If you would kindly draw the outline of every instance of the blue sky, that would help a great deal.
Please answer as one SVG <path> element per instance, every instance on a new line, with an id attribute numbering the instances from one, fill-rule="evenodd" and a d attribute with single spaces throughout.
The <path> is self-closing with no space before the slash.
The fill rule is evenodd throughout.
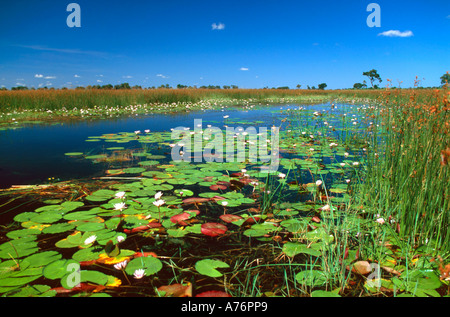
<path id="1" fill-rule="evenodd" d="M 0 86 L 68 87 L 125 83 L 147 87 L 164 84 L 207 85 L 237 85 L 243 88 L 256 88 L 286 86 L 294 88 L 297 84 L 315 86 L 325 81 L 329 89 L 348 88 L 365 79 L 361 73 L 374 68 L 381 74 L 383 87 L 388 77 L 396 87 L 401 80 L 403 88 L 412 86 L 417 75 L 423 86 L 440 85 L 439 77 L 450 70 L 450 0 L 415 1 L 353 0 L 339 1 L 265 0 L 255 1 L 167 0 L 153 1 L 42 0 L 30 1 L 0 1 Z M 69 28 L 65 22 L 69 14 L 66 9 L 70 2 L 79 3 L 81 10 L 81 28 Z M 367 5 L 374 1 L 380 6 L 381 27 L 367 27 Z M 384 36 L 380 34 L 389 34 L 398 36 Z"/>

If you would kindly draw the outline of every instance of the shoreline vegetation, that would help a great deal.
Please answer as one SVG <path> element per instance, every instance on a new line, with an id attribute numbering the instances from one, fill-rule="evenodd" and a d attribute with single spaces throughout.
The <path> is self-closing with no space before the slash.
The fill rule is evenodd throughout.
<path id="1" fill-rule="evenodd" d="M 450 91 L 445 84 L 441 89 L 387 89 L 306 91 L 302 90 L 145 90 L 110 91 L 82 90 L 0 92 L 0 121 L 10 125 L 22 120 L 60 120 L 76 117 L 83 119 L 140 114 L 220 109 L 227 106 L 284 103 L 302 104 L 330 103 L 329 111 L 314 112 L 305 107 L 279 113 L 286 125 L 281 132 L 280 151 L 283 155 L 280 171 L 261 180 L 251 164 L 226 165 L 230 173 L 225 175 L 222 165 L 159 164 L 163 157 L 155 149 L 170 145 L 169 135 L 162 133 L 142 133 L 138 139 L 134 132 L 97 136 L 98 141 L 114 141 L 121 145 L 136 141 L 144 143 L 143 152 L 133 153 L 134 158 L 143 160 L 126 170 L 134 176 L 129 180 L 117 180 L 108 186 L 76 189 L 67 196 L 16 216 L 13 224 L 3 224 L 2 233 L 11 240 L 0 245 L 1 264 L 0 293 L 19 296 L 29 294 L 36 296 L 109 295 L 126 294 L 144 296 L 190 296 L 211 290 L 227 296 L 240 297 L 302 296 L 335 297 L 450 297 L 450 163 Z M 56 286 L 65 283 L 67 265 L 82 262 L 82 286 L 78 289 Z M 115 167 L 112 161 L 108 176 L 128 176 L 123 167 Z M 31 195 L 40 196 L 40 190 L 31 187 L 29 193 L 25 187 L 16 193 L 21 197 Z M 286 201 L 288 195 L 307 197 L 305 201 Z M 99 161 L 109 157 L 103 154 L 84 158 Z M 345 113 L 334 111 L 334 104 L 345 109 Z M 59 250 L 75 250 L 75 254 L 64 253 Z M 83 157 L 83 153 L 71 153 L 71 156 Z M 34 280 L 39 287 L 29 287 Z M 113 151 L 127 151 L 115 147 Z"/>
<path id="2" fill-rule="evenodd" d="M 223 106 L 240 106 L 252 104 L 303 103 L 335 102 L 366 103 L 379 100 L 383 94 L 383 89 L 349 90 L 319 90 L 263 89 L 172 89 L 160 88 L 158 89 L 95 89 L 25 90 L 0 91 L 0 122 L 4 125 L 8 123 L 18 124 L 14 121 L 62 120 L 83 118 L 108 117 L 124 115 L 167 113 L 213 109 L 217 109 Z M 401 93 L 406 93 L 410 90 L 403 89 Z"/>

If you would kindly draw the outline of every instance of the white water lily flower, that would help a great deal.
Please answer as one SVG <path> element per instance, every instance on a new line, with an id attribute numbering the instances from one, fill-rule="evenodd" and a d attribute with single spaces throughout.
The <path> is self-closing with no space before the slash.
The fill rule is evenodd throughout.
<path id="1" fill-rule="evenodd" d="M 94 242 L 95 242 L 95 241 L 97 237 L 96 235 L 93 235 L 89 237 L 84 241 L 85 246 L 86 245 L 88 245 Z"/>
<path id="2" fill-rule="evenodd" d="M 348 154 L 350 153 L 346 152 L 344 153 L 344 157 L 348 158 L 347 157 L 350 155 Z"/>
<path id="3" fill-rule="evenodd" d="M 227 201 L 223 201 L 221 202 L 222 206 L 227 206 L 228 204 L 228 202 Z"/>
<path id="4" fill-rule="evenodd" d="M 359 164 L 359 162 L 353 162 L 354 167 L 355 166 L 358 166 Z"/>
<path id="5" fill-rule="evenodd" d="M 121 210 L 126 209 L 126 204 L 123 202 L 115 204 L 114 205 L 114 210 L 116 210 L 123 211 Z"/>
<path id="6" fill-rule="evenodd" d="M 150 131 L 151 130 L 147 129 L 146 128 L 145 133 L 150 133 Z"/>
<path id="7" fill-rule="evenodd" d="M 127 266 L 128 262 L 129 261 L 125 260 L 123 261 L 118 263 L 114 265 L 114 268 L 118 269 L 116 270 L 121 270 L 125 268 Z"/>
<path id="8" fill-rule="evenodd" d="M 278 176 L 279 178 L 284 179 L 286 176 L 287 175 L 283 173 L 279 173 Z"/>
<path id="9" fill-rule="evenodd" d="M 139 279 L 141 279 L 145 274 L 145 270 L 143 269 L 137 269 L 133 274 L 134 278 Z"/>
<path id="10" fill-rule="evenodd" d="M 119 243 L 124 241 L 126 239 L 122 236 L 118 236 L 117 238 L 117 242 L 119 242 Z"/>
<path id="11" fill-rule="evenodd" d="M 164 194 L 160 191 L 156 193 L 154 197 L 156 200 L 159 200 L 163 195 Z"/>
<path id="12" fill-rule="evenodd" d="M 126 193 L 122 191 L 123 192 L 119 192 L 115 194 L 115 197 L 119 199 L 123 199 L 126 195 Z"/>
<path id="13" fill-rule="evenodd" d="M 328 205 L 326 205 L 321 208 L 319 208 L 323 211 L 328 211 L 332 208 L 329 207 L 331 206 L 327 204 Z"/>
<path id="14" fill-rule="evenodd" d="M 161 199 L 154 201 L 153 204 L 158 207 L 160 207 L 165 204 L 165 201 Z"/>
<path id="15" fill-rule="evenodd" d="M 316 186 L 321 186 L 323 184 L 322 180 L 317 180 L 316 182 Z"/>

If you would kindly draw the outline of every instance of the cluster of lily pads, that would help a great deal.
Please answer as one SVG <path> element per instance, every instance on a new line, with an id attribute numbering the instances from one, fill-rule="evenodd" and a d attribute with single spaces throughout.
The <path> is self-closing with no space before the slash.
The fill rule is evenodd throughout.
<path id="1" fill-rule="evenodd" d="M 363 133 L 371 122 L 361 123 L 356 115 L 351 115 L 345 128 L 345 115 L 333 107 L 334 111 L 294 107 L 274 111 L 273 122 L 280 127 L 280 168 L 277 172 L 265 173 L 253 162 L 174 162 L 169 155 L 173 141 L 170 131 L 153 132 L 149 130 L 113 133 L 89 137 L 87 141 L 97 145 L 97 153 L 87 155 L 81 152 L 65 153 L 73 160 L 92 160 L 93 164 L 105 164 L 105 187 L 86 193 L 71 201 L 47 201 L 39 208 L 18 214 L 13 219 L 21 228 L 6 233 L 7 241 L 0 245 L 0 292 L 10 296 L 45 296 L 85 294 L 92 296 L 113 296 L 132 287 L 141 287 L 154 296 L 179 296 L 206 295 L 193 288 L 190 278 L 207 277 L 221 282 L 224 274 L 234 275 L 230 271 L 234 264 L 232 258 L 211 258 L 180 251 L 183 255 L 178 265 L 189 256 L 193 264 L 185 269 L 174 265 L 173 251 L 164 248 L 164 242 L 191 243 L 195 241 L 202 246 L 253 241 L 261 245 L 271 244 L 277 257 L 287 257 L 289 265 L 300 261 L 314 263 L 327 260 L 327 256 L 343 246 L 342 254 L 336 259 L 346 270 L 346 279 L 355 274 L 363 278 L 372 272 L 368 257 L 373 255 L 358 244 L 369 240 L 370 229 L 389 236 L 388 220 L 360 209 L 353 213 L 353 195 L 364 174 L 366 145 L 362 142 L 350 143 L 354 136 Z M 379 266 L 396 278 L 378 280 L 386 293 L 395 288 L 400 293 L 436 296 L 443 282 L 430 271 L 418 270 L 416 276 L 403 277 L 397 249 L 386 246 L 376 247 L 384 254 Z M 308 269 L 295 271 L 295 282 L 318 296 L 334 296 L 343 290 L 330 284 L 333 278 L 312 263 Z M 177 270 L 187 279 L 163 282 L 167 272 Z M 246 122 L 226 116 L 225 124 L 263 124 L 267 121 Z M 205 294 L 229 297 L 231 285 L 223 284 L 222 290 Z M 380 293 L 380 286 L 365 282 L 364 287 L 368 293 Z M 421 268 L 431 268 L 432 264 L 425 261 L 421 259 Z M 273 289 L 265 295 L 277 293 Z M 202 138 L 202 145 L 209 141 Z M 348 241 L 343 245 L 342 236 Z"/>

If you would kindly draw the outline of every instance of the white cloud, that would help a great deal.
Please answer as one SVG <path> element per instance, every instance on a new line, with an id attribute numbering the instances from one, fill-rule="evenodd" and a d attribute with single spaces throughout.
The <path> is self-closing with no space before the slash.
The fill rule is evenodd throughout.
<path id="1" fill-rule="evenodd" d="M 16 85 L 17 86 L 25 86 L 25 84 L 17 82 Z"/>
<path id="2" fill-rule="evenodd" d="M 46 79 L 56 79 L 56 76 L 45 76 L 47 77 L 43 77 Z"/>
<path id="3" fill-rule="evenodd" d="M 123 76 L 123 78 L 129 79 L 134 77 L 128 75 L 127 76 Z"/>
<path id="4" fill-rule="evenodd" d="M 225 29 L 225 24 L 221 23 L 215 24 L 217 23 L 213 23 L 211 27 L 212 27 L 212 30 L 221 30 Z"/>
<path id="5" fill-rule="evenodd" d="M 35 76 L 33 77 L 37 78 L 41 78 L 45 77 L 41 74 L 35 74 Z"/>
<path id="6" fill-rule="evenodd" d="M 162 74 L 158 74 L 155 76 L 163 78 L 169 78 L 169 76 L 166 76 Z"/>
<path id="7" fill-rule="evenodd" d="M 248 71 L 249 69 L 250 68 L 242 67 L 239 69 L 242 71 Z"/>
<path id="8" fill-rule="evenodd" d="M 398 30 L 390 30 L 378 34 L 378 36 L 395 37 L 410 37 L 414 36 L 413 32 L 411 31 L 406 31 L 402 32 Z"/>
<path id="9" fill-rule="evenodd" d="M 74 76 L 75 78 L 79 78 L 82 77 L 76 74 Z"/>
<path id="10" fill-rule="evenodd" d="M 100 80 L 97 80 L 97 83 L 102 83 L 104 81 Z"/>

